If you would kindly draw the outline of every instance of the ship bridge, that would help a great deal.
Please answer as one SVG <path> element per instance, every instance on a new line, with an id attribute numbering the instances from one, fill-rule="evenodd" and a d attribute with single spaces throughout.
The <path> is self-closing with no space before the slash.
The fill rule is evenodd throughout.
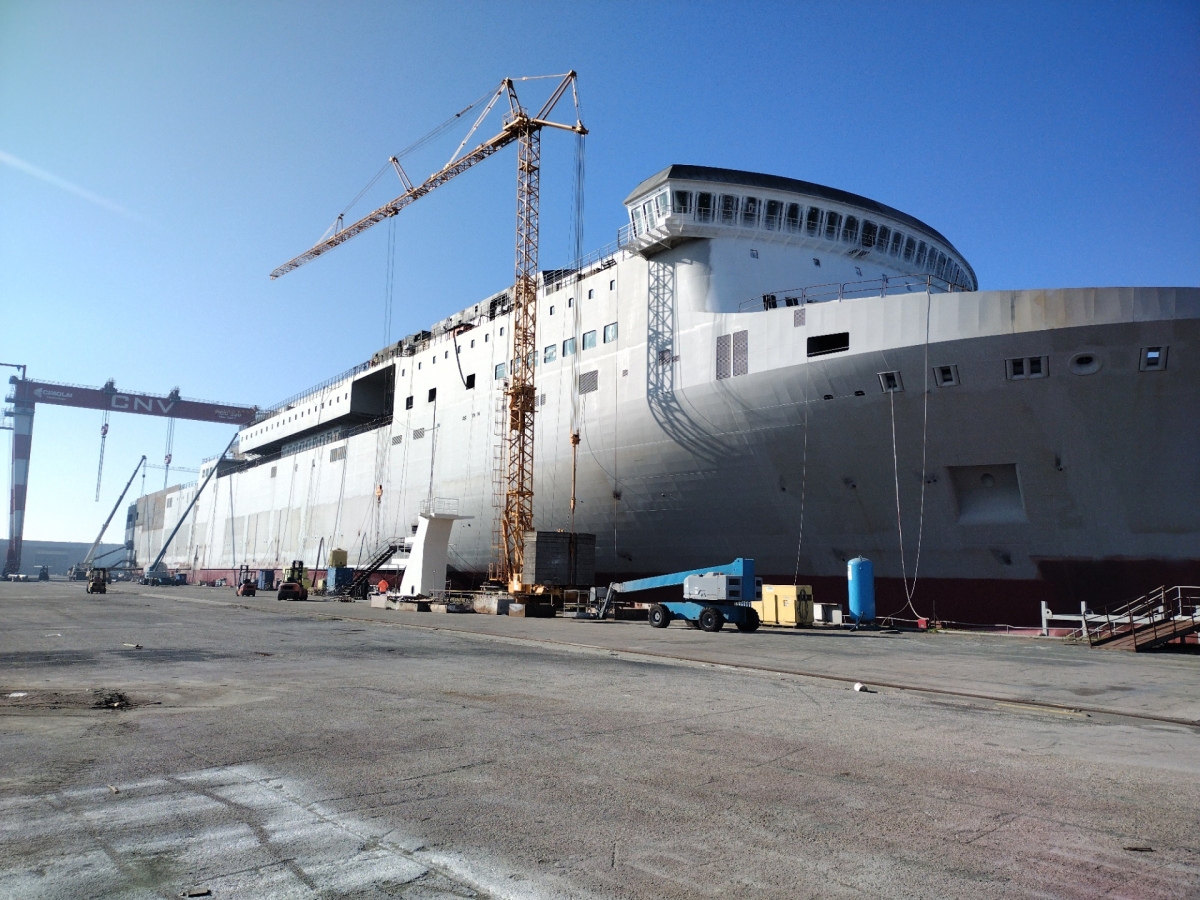
<path id="1" fill-rule="evenodd" d="M 639 184 L 624 202 L 630 219 L 622 234 L 626 249 L 647 257 L 691 240 L 707 240 L 731 248 L 726 254 L 737 269 L 746 269 L 770 252 L 778 268 L 781 264 L 800 287 L 828 282 L 895 276 L 932 276 L 959 290 L 978 291 L 978 282 L 972 267 L 944 236 L 915 217 L 867 198 L 829 187 L 784 177 L 720 168 L 674 164 Z"/>

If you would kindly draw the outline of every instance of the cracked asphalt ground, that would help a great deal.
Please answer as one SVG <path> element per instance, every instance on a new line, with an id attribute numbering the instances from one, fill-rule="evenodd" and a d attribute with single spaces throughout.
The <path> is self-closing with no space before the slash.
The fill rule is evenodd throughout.
<path id="1" fill-rule="evenodd" d="M 928 897 L 1200 897 L 1200 727 L 1200 656 L 1116 653 L 1023 638 L 788 632 L 704 634 L 680 627 L 395 613 L 349 604 L 238 600 L 230 589 L 113 587 L 106 596 L 87 596 L 79 583 L 0 584 L 0 898 L 207 897 L 223 898 L 460 897 Z M 891 686 L 853 692 L 851 678 Z"/>

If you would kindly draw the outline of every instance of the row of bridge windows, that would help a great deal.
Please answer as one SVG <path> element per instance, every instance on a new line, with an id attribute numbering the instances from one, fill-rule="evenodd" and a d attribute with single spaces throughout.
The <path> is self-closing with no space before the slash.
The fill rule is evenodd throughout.
<path id="1" fill-rule="evenodd" d="M 669 215 L 691 217 L 694 221 L 761 230 L 787 232 L 850 245 L 853 255 L 864 256 L 871 251 L 901 260 L 917 271 L 929 273 L 952 283 L 970 286 L 967 273 L 951 258 L 931 243 L 888 226 L 866 219 L 799 203 L 742 195 L 665 189 L 630 210 L 634 234 L 639 235 L 657 226 Z"/>

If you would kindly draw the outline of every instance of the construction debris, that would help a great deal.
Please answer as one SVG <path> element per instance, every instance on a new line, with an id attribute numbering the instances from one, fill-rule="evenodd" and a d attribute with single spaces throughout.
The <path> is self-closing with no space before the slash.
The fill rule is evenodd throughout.
<path id="1" fill-rule="evenodd" d="M 101 709 L 128 709 L 132 707 L 132 704 L 127 696 L 123 692 L 115 691 L 111 691 L 105 693 L 95 701 L 92 708 Z"/>

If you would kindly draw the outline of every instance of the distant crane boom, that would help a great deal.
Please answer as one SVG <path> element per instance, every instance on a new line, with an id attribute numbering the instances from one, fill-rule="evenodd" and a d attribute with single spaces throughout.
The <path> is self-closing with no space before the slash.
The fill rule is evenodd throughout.
<path id="1" fill-rule="evenodd" d="M 147 458 L 144 454 L 135 467 L 130 477 L 109 514 L 105 520 L 95 540 L 89 549 L 82 563 L 85 568 L 92 563 L 94 555 L 106 531 L 138 472 L 146 462 Z"/>

